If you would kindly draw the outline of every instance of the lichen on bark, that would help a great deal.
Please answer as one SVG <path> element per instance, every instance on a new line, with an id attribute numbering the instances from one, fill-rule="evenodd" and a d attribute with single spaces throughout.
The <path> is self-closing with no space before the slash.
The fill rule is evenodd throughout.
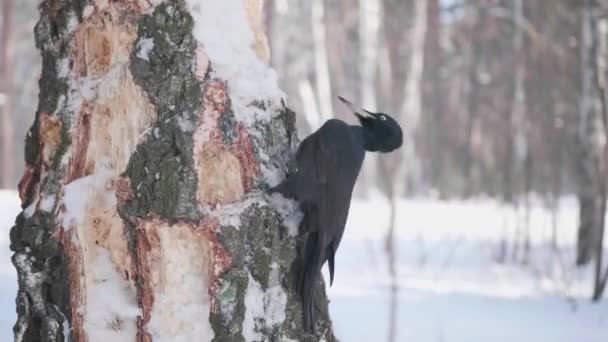
<path id="1" fill-rule="evenodd" d="M 17 321 L 13 329 L 16 340 L 33 341 L 60 341 L 65 339 L 63 326 L 69 323 L 67 317 L 71 317 L 70 298 L 67 281 L 68 265 L 66 254 L 55 235 L 57 226 L 56 216 L 50 211 L 34 210 L 40 197 L 51 196 L 60 189 L 64 169 L 59 162 L 65 152 L 65 146 L 70 143 L 66 128 L 69 121 L 70 111 L 62 100 L 68 88 L 66 77 L 57 69 L 58 62 L 69 54 L 69 45 L 73 30 L 75 8 L 73 3 L 65 2 L 56 3 L 45 2 L 40 6 L 41 16 L 35 29 L 36 45 L 42 56 L 42 72 L 39 83 L 41 90 L 35 122 L 27 133 L 25 154 L 26 170 L 19 187 L 23 211 L 17 218 L 15 224 L 10 233 L 11 248 L 14 252 L 12 260 L 17 270 L 19 288 L 16 299 Z M 57 123 L 60 132 L 59 141 L 45 141 L 44 129 L 48 120 Z M 50 160 L 43 160 L 44 150 L 50 145 L 58 145 L 53 147 L 54 153 L 49 156 Z"/>

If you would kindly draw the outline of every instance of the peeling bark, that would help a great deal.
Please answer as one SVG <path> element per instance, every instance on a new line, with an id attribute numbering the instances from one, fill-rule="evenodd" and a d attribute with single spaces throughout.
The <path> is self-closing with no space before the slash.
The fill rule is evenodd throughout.
<path id="1" fill-rule="evenodd" d="M 20 283 L 17 298 L 18 320 L 14 328 L 16 341 L 95 341 L 109 339 L 120 341 L 190 340 L 201 341 L 334 340 L 324 291 L 317 291 L 318 325 L 313 333 L 303 331 L 301 307 L 295 284 L 300 267 L 297 250 L 301 244 L 297 231 L 301 215 L 297 203 L 263 192 L 284 178 L 296 143 L 294 113 L 285 106 L 273 72 L 267 67 L 269 52 L 261 24 L 262 2 L 258 0 L 217 2 L 200 0 L 154 1 L 50 0 L 43 2 L 35 37 L 43 58 L 40 101 L 35 121 L 26 141 L 26 170 L 19 187 L 23 210 L 11 232 L 11 248 Z M 213 10 L 231 16 L 244 38 L 233 36 L 214 40 L 213 34 L 223 23 L 209 24 Z M 238 48 L 238 57 L 220 54 Z"/>

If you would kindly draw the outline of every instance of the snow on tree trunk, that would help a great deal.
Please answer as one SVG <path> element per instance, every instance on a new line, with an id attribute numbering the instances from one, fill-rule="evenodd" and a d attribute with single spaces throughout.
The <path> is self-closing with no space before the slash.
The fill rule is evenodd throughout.
<path id="1" fill-rule="evenodd" d="M 18 272 L 16 341 L 207 341 L 334 340 L 323 286 L 318 286 L 316 307 L 320 312 L 315 332 L 307 335 L 303 332 L 300 300 L 296 288 L 299 265 L 296 249 L 300 214 L 297 203 L 263 193 L 263 189 L 278 183 L 284 176 L 296 143 L 294 113 L 286 107 L 273 70 L 267 66 L 269 51 L 261 26 L 262 1 L 258 0 L 97 1 L 51 0 L 42 2 L 40 20 L 36 27 L 37 46 L 43 57 L 40 100 L 35 122 L 27 136 L 26 159 L 27 167 L 19 188 L 24 209 L 11 232 L 14 265 Z"/>

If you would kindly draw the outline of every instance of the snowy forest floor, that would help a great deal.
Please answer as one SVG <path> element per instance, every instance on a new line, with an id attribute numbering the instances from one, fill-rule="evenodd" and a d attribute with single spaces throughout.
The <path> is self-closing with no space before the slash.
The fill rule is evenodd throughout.
<path id="1" fill-rule="evenodd" d="M 452 201 L 448 202 L 426 199 L 407 199 L 398 204 L 396 237 L 398 242 L 397 277 L 399 287 L 397 340 L 424 342 L 603 342 L 608 341 L 608 298 L 598 304 L 590 304 L 592 268 L 577 269 L 573 266 L 578 204 L 572 199 L 562 199 L 556 221 L 538 200 L 533 202 L 529 217 L 531 247 L 527 263 L 522 263 L 522 249 L 514 253 L 512 243 L 519 227 L 522 238 L 525 219 L 524 212 L 491 200 Z M 389 214 L 387 202 L 379 198 L 371 201 L 354 201 L 344 237 L 336 258 L 336 278 L 333 287 L 329 289 L 330 308 L 338 337 L 345 342 L 386 340 L 388 316 L 390 280 L 388 276 L 384 246 Z M 17 193 L 10 191 L 0 191 L 0 304 L 3 309 L 0 313 L 0 341 L 12 340 L 11 328 L 15 320 L 14 297 L 16 290 L 15 271 L 10 262 L 9 239 L 8 232 L 20 210 Z M 558 252 L 551 247 L 553 221 L 558 231 Z M 499 262 L 503 254 L 506 262 Z"/>

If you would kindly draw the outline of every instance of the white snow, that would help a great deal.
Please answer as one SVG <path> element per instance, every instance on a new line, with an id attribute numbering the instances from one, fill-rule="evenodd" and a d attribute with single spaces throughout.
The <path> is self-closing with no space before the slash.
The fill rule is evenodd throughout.
<path id="1" fill-rule="evenodd" d="M 210 305 L 207 290 L 209 286 L 209 267 L 203 254 L 211 252 L 203 250 L 210 247 L 198 242 L 190 231 L 190 228 L 182 226 L 160 227 L 158 233 L 161 260 L 154 260 L 162 264 L 152 269 L 152 279 L 155 284 L 154 291 L 154 303 L 147 329 L 154 341 L 167 342 L 210 341 L 215 337 L 209 321 Z"/>
<path id="2" fill-rule="evenodd" d="M 262 290 L 260 283 L 253 278 L 250 273 L 248 275 L 249 279 L 244 301 L 245 301 L 245 315 L 243 323 L 243 336 L 247 342 L 262 341 L 264 336 L 259 332 L 265 328 L 272 328 L 281 325 L 285 319 L 285 307 L 287 300 L 287 295 L 282 288 L 279 279 L 279 267 L 275 262 L 271 266 L 268 288 L 266 291 Z M 260 326 L 261 322 L 266 322 L 265 326 Z"/>
<path id="3" fill-rule="evenodd" d="M 58 59 L 56 66 L 57 76 L 60 78 L 66 78 L 69 76 L 70 70 L 70 59 L 66 57 L 67 58 L 64 58 Z"/>
<path id="4" fill-rule="evenodd" d="M 54 305 L 56 312 L 58 312 L 61 316 L 63 320 L 62 325 L 62 331 L 64 338 L 64 342 L 69 342 L 70 331 L 71 329 L 70 323 L 68 319 L 61 311 L 57 305 Z"/>
<path id="5" fill-rule="evenodd" d="M 139 41 L 137 45 L 138 52 L 137 53 L 137 57 L 141 59 L 145 60 L 149 62 L 149 53 L 153 50 L 154 46 L 154 42 L 153 38 L 144 38 Z"/>
<path id="6" fill-rule="evenodd" d="M 119 276 L 108 251 L 99 247 L 97 256 L 86 266 L 96 270 L 90 273 L 92 277 L 88 279 L 86 289 L 87 303 L 84 315 L 84 328 L 90 341 L 132 342 L 137 333 L 137 317 L 142 314 L 135 299 L 134 292 L 126 280 Z"/>
<path id="7" fill-rule="evenodd" d="M 40 209 L 47 212 L 52 212 L 55 206 L 56 202 L 56 196 L 54 195 L 48 195 L 41 199 L 40 204 Z"/>
<path id="8" fill-rule="evenodd" d="M 495 262 L 505 236 L 510 246 L 518 226 L 523 227 L 523 212 L 487 199 L 482 200 L 443 202 L 430 199 L 416 199 L 399 201 L 396 234 L 398 248 L 397 267 L 397 282 L 399 287 L 398 312 L 398 341 L 544 341 L 559 342 L 582 341 L 591 342 L 608 340 L 608 304 L 605 300 L 598 304 L 590 304 L 592 268 L 577 269 L 573 266 L 578 208 L 574 199 L 565 198 L 557 215 L 558 253 L 551 250 L 552 217 L 539 201 L 534 202 L 530 214 L 531 251 L 528 264 Z M 388 225 L 389 209 L 385 201 L 379 198 L 370 202 L 353 201 L 344 237 L 336 257 L 336 273 L 333 287 L 328 289 L 332 316 L 337 335 L 347 341 L 364 341 L 377 339 L 377 331 L 387 334 L 390 280 L 387 270 L 384 240 Z"/>
<path id="9" fill-rule="evenodd" d="M 262 176 L 265 181 L 269 186 L 273 187 L 279 184 L 285 177 L 285 173 L 281 167 L 276 166 L 272 163 L 265 163 L 268 157 L 262 152 L 259 159 L 260 161 L 260 167 Z"/>
<path id="10" fill-rule="evenodd" d="M 97 191 L 102 191 L 111 177 L 111 171 L 102 169 L 95 174 L 79 178 L 69 183 L 64 186 L 64 194 L 62 199 L 66 209 L 62 216 L 63 228 L 68 228 L 72 225 L 79 225 L 83 224 L 86 212 L 91 202 Z M 112 204 L 116 202 L 113 191 L 106 191 L 104 198 L 108 203 Z"/>
<path id="11" fill-rule="evenodd" d="M 111 339 L 115 341 L 130 341 L 137 335 L 137 317 L 141 315 L 136 299 L 135 291 L 123 277 L 122 273 L 117 269 L 107 249 L 92 245 L 90 236 L 95 233 L 87 221 L 91 209 L 114 208 L 116 204 L 116 199 L 113 191 L 108 188 L 108 183 L 112 176 L 112 171 L 101 167 L 94 174 L 79 178 L 65 185 L 62 199 L 65 211 L 60 213 L 58 218 L 65 230 L 75 226 L 77 232 L 72 232 L 72 242 L 84 249 L 83 267 L 88 275 L 85 280 L 86 305 L 82 309 L 84 329 L 89 339 L 93 341 Z M 42 209 L 45 200 L 40 202 Z"/>
<path id="12" fill-rule="evenodd" d="M 37 202 L 33 201 L 26 209 L 25 207 L 24 214 L 27 219 L 28 218 L 32 216 L 36 210 Z"/>
<path id="13" fill-rule="evenodd" d="M 489 199 L 460 202 L 444 202 L 428 199 L 413 199 L 400 201 L 397 227 L 399 299 L 398 320 L 398 341 L 437 342 L 502 342 L 523 341 L 546 342 L 604 342 L 608 340 L 608 300 L 593 305 L 589 300 L 591 289 L 591 268 L 578 269 L 573 267 L 576 225 L 578 212 L 576 202 L 567 198 L 562 201 L 557 219 L 558 239 L 561 263 L 555 260 L 549 247 L 552 216 L 535 201 L 530 218 L 532 245 L 530 262 L 527 266 L 511 263 L 501 264 L 494 262 L 504 235 L 511 237 L 519 217 L 512 209 Z M 387 226 L 388 208 L 381 198 L 368 202 L 354 201 L 346 231 L 336 258 L 336 277 L 333 287 L 329 288 L 331 314 L 338 337 L 348 342 L 383 340 L 387 330 L 388 314 L 388 279 L 383 244 Z M 11 191 L 0 191 L 0 228 L 5 233 L 0 235 L 0 302 L 6 309 L 0 313 L 0 340 L 10 340 L 15 317 L 14 304 L 16 281 L 14 269 L 9 260 L 8 231 L 20 209 L 18 195 Z M 270 296 L 282 297 L 281 293 L 264 292 L 254 280 L 249 282 L 246 299 L 247 303 L 246 330 L 251 341 L 256 335 L 254 317 L 267 314 L 276 322 L 282 321 L 281 309 L 264 308 L 264 298 Z M 183 317 L 194 317 L 187 309 L 181 310 L 176 306 L 173 310 Z"/>
<path id="14" fill-rule="evenodd" d="M 187 0 L 186 3 L 195 23 L 193 33 L 198 42 L 202 46 L 210 61 L 214 77 L 218 77 L 226 81 L 236 119 L 244 123 L 246 127 L 251 127 L 254 122 L 269 119 L 274 108 L 279 108 L 281 101 L 285 96 L 278 86 L 278 80 L 275 72 L 257 57 L 253 49 L 254 41 L 254 35 L 248 21 L 244 0 Z M 270 109 L 265 111 L 251 105 L 255 101 L 262 101 L 270 104 Z"/>
<path id="15" fill-rule="evenodd" d="M 255 317 L 263 317 L 264 313 L 264 293 L 261 288 L 261 285 L 253 278 L 249 272 L 248 277 L 248 284 L 244 300 L 246 309 L 243 324 L 243 336 L 246 341 L 262 341 L 262 335 L 256 327 Z"/>
<path id="16" fill-rule="evenodd" d="M 298 235 L 299 230 L 299 226 L 303 216 L 303 213 L 299 209 L 299 205 L 297 201 L 283 197 L 282 195 L 276 193 L 269 196 L 273 208 L 277 210 L 281 216 L 285 225 L 288 229 L 289 236 L 294 237 Z"/>

